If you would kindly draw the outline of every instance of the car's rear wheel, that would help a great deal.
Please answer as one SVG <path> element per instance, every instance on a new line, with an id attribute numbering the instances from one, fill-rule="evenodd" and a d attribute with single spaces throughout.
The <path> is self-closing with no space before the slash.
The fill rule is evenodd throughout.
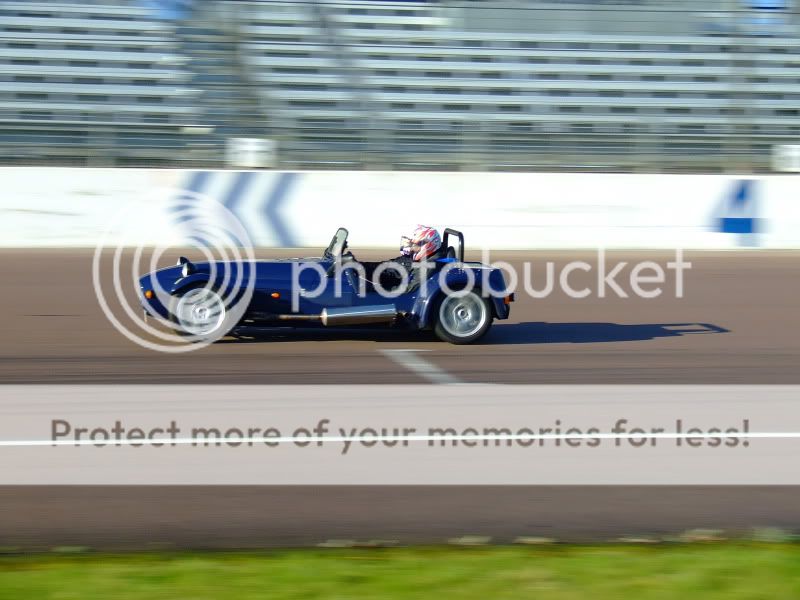
<path id="1" fill-rule="evenodd" d="M 231 329 L 229 314 L 223 297 L 215 290 L 204 287 L 193 287 L 182 292 L 175 297 L 171 312 L 172 319 L 179 333 L 203 341 L 217 339 L 225 335 Z"/>
<path id="2" fill-rule="evenodd" d="M 439 303 L 436 312 L 436 321 L 434 327 L 434 332 L 441 340 L 456 344 L 468 344 L 476 341 L 485 335 L 493 322 L 491 308 L 487 300 L 473 291 L 458 293 L 444 296 Z"/>

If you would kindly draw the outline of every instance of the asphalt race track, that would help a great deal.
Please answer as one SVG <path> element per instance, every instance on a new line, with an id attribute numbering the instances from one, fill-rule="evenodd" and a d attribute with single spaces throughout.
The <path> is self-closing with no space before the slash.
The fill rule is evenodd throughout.
<path id="1" fill-rule="evenodd" d="M 425 359 L 463 382 L 534 383 L 800 383 L 800 320 L 796 312 L 800 289 L 800 256 L 796 253 L 686 253 L 693 266 L 686 273 L 683 298 L 676 298 L 669 274 L 660 298 L 618 298 L 608 289 L 606 298 L 571 299 L 561 292 L 536 301 L 519 292 L 509 322 L 497 322 L 480 345 L 460 347 L 436 341 L 432 336 L 360 331 L 291 334 L 280 330 L 246 339 L 224 341 L 199 352 L 163 354 L 138 347 L 115 330 L 101 312 L 93 290 L 90 251 L 0 250 L 0 332 L 0 381 L 7 383 L 184 383 L 426 383 L 424 379 L 391 361 L 381 350 L 404 349 L 426 350 Z M 494 260 L 509 260 L 521 274 L 523 261 L 532 261 L 534 285 L 543 287 L 544 261 L 556 261 L 556 274 L 567 261 L 582 260 L 595 264 L 592 254 L 499 254 Z M 672 255 L 610 253 L 606 262 L 653 260 L 665 265 Z M 570 280 L 574 288 L 596 284 L 597 275 L 576 272 Z"/>
<path id="2" fill-rule="evenodd" d="M 800 384 L 800 320 L 797 309 L 800 292 L 800 254 L 793 252 L 687 252 L 685 258 L 694 264 L 684 278 L 684 298 L 676 298 L 670 271 L 658 298 L 619 298 L 609 289 L 605 298 L 571 299 L 561 292 L 536 301 L 519 292 L 509 322 L 497 322 L 483 343 L 466 347 L 447 345 L 429 336 L 357 331 L 292 334 L 284 331 L 252 332 L 197 352 L 167 355 L 138 347 L 116 331 L 101 313 L 92 287 L 90 250 L 1 250 L 0 255 L 0 383 L 279 383 L 284 384 L 427 383 L 443 373 L 452 381 L 468 383 L 517 383 Z M 646 533 L 667 533 L 697 527 L 745 530 L 756 525 L 800 529 L 800 490 L 789 487 L 737 488 L 515 488 L 340 488 L 202 487 L 166 488 L 0 487 L 0 546 L 44 547 L 58 545 L 137 547 L 159 544 L 199 547 L 244 547 L 317 543 L 332 538 L 437 542 L 460 535 L 487 535 L 499 542 L 532 535 L 574 539 L 599 539 Z M 541 278 L 545 261 L 555 261 L 557 271 L 570 260 L 597 261 L 592 253 L 493 254 L 492 260 L 508 260 L 522 273 L 522 262 L 531 260 Z M 391 350 L 417 350 L 434 375 L 408 368 L 392 358 Z M 675 257 L 667 253 L 611 253 L 606 262 L 651 260 L 664 264 Z M 573 287 L 597 284 L 596 271 L 573 274 Z M 371 259 L 376 253 L 355 253 Z"/>

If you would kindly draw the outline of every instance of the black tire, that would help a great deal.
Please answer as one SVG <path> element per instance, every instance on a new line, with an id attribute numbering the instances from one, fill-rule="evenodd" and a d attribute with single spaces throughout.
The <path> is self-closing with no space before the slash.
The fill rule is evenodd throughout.
<path id="1" fill-rule="evenodd" d="M 434 332 L 440 340 L 455 344 L 469 344 L 477 341 L 484 336 L 492 325 L 493 317 L 492 309 L 487 299 L 482 297 L 474 291 L 470 291 L 463 295 L 459 293 L 442 297 L 437 303 L 434 309 Z"/>

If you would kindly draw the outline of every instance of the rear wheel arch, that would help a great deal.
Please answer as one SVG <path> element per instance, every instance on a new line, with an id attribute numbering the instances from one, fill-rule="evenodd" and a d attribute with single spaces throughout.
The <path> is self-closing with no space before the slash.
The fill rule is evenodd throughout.
<path id="1" fill-rule="evenodd" d="M 433 326 L 436 312 L 441 301 L 448 293 L 440 288 L 433 296 L 430 301 L 430 307 L 426 316 L 426 322 L 428 326 Z M 492 318 L 499 318 L 499 316 L 494 298 L 491 295 L 484 293 L 482 286 L 476 284 L 471 288 L 487 301 L 491 310 Z M 450 291 L 456 292 L 463 291 L 467 286 L 464 284 L 450 286 Z"/>

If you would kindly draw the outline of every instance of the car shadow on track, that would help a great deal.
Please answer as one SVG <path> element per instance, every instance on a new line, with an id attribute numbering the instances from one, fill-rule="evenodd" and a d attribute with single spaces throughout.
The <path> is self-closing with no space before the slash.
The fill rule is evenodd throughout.
<path id="1" fill-rule="evenodd" d="M 557 343 L 591 343 L 637 341 L 651 340 L 657 338 L 716 333 L 726 333 L 730 330 L 712 324 L 704 323 L 633 324 L 622 324 L 603 322 L 552 323 L 544 322 L 525 322 L 513 324 L 498 323 L 494 325 L 481 344 L 486 345 L 536 344 Z"/>
<path id="2" fill-rule="evenodd" d="M 558 323 L 538 322 L 495 323 L 487 335 L 477 345 L 498 345 L 568 343 L 589 343 L 643 341 L 666 337 L 715 333 L 728 333 L 727 329 L 708 323 L 627 324 L 599 322 Z M 432 332 L 377 329 L 317 329 L 261 328 L 244 327 L 237 329 L 229 336 L 216 343 L 264 343 L 290 341 L 370 341 L 387 343 L 440 342 Z"/>

